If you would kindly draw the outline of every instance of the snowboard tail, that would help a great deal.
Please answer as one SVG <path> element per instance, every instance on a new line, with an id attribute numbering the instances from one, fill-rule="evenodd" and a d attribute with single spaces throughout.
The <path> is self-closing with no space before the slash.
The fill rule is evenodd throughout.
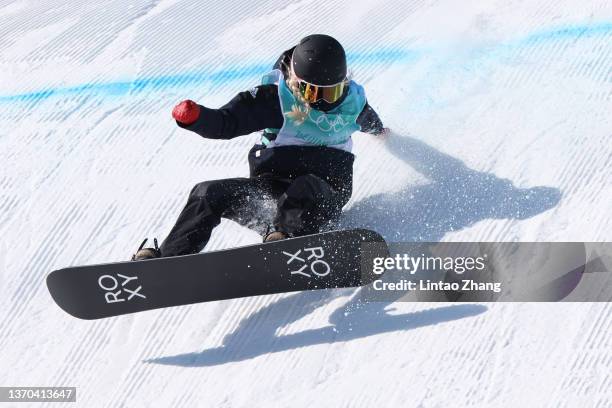
<path id="1" fill-rule="evenodd" d="M 47 286 L 55 302 L 69 314 L 82 319 L 96 319 L 173 306 L 244 297 L 307 290 L 354 287 L 370 284 L 375 278 L 371 268 L 373 257 L 388 257 L 388 248 L 383 238 L 376 232 L 364 229 L 354 229 L 328 232 L 267 243 L 197 254 L 132 262 L 124 262 L 63 268 L 52 272 L 47 278 Z"/>

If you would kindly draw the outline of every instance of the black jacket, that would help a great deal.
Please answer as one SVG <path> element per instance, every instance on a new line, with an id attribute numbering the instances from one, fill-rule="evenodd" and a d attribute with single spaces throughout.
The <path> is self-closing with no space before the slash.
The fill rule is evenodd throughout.
<path id="1" fill-rule="evenodd" d="M 206 138 L 213 139 L 229 139 L 269 128 L 282 128 L 284 119 L 279 102 L 277 84 L 261 85 L 240 93 L 218 110 L 200 106 L 200 115 L 197 121 L 190 125 L 183 125 L 177 122 L 180 127 L 193 131 Z M 334 187 L 344 189 L 352 184 L 352 165 L 355 158 L 351 153 L 337 149 L 323 146 L 279 146 L 267 149 L 262 145 L 256 144 L 249 153 L 249 161 L 251 177 L 268 177 L 293 178 L 306 174 L 314 174 L 328 181 Z M 383 125 L 376 112 L 367 103 L 357 120 L 363 132 L 378 133 L 383 130 Z M 287 70 L 293 48 L 284 52 L 274 65 L 274 69 L 281 69 L 286 76 Z M 342 99 L 326 109 L 332 109 L 343 101 Z M 273 140 L 275 135 L 265 134 L 268 139 Z"/>

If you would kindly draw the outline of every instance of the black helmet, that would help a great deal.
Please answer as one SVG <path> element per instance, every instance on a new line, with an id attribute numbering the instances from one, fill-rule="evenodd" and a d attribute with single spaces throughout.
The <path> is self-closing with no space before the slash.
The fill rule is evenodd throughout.
<path id="1" fill-rule="evenodd" d="M 337 40 L 330 36 L 321 34 L 314 34 L 303 38 L 293 51 L 292 60 L 292 67 L 293 71 L 298 78 L 311 84 L 322 86 L 328 86 L 337 84 L 345 80 L 347 76 L 347 67 L 345 51 L 342 46 Z"/>

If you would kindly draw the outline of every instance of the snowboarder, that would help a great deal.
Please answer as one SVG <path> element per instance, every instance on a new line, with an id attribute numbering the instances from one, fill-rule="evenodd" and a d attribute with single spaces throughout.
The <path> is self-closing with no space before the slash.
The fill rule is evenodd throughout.
<path id="1" fill-rule="evenodd" d="M 317 34 L 305 37 L 294 47 L 284 52 L 276 62 L 271 72 L 264 76 L 262 84 L 239 94 L 219 109 L 209 109 L 190 100 L 183 101 L 174 107 L 172 114 L 178 125 L 209 139 L 228 139 L 262 130 L 261 142 L 253 146 L 248 155 L 250 177 L 204 181 L 192 189 L 187 202 L 171 231 L 160 247 L 144 248 L 144 241 L 132 259 L 138 260 L 198 253 L 205 247 L 213 230 L 224 217 L 249 226 L 261 217 L 257 216 L 261 202 L 258 198 L 269 197 L 276 201 L 276 210 L 272 225 L 264 236 L 266 242 L 319 232 L 337 216 L 352 194 L 352 167 L 354 159 L 351 136 L 356 130 L 379 135 L 386 132 L 378 115 L 367 102 L 363 88 L 348 77 L 345 52 L 341 44 L 330 36 Z"/>

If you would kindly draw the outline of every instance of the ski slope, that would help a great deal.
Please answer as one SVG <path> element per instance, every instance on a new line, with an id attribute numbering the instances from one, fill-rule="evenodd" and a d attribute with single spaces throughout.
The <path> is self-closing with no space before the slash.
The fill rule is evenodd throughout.
<path id="1" fill-rule="evenodd" d="M 98 321 L 78 321 L 56 308 L 45 287 L 45 275 L 61 266 L 126 260 L 145 236 L 165 237 L 195 183 L 209 179 L 246 175 L 246 152 L 257 139 L 256 134 L 228 141 L 205 140 L 177 127 L 169 115 L 175 103 L 186 98 L 217 108 L 238 92 L 255 86 L 280 53 L 311 32 L 331 33 L 345 45 L 354 78 L 365 86 L 369 102 L 394 133 L 385 139 L 355 134 L 355 190 L 340 225 L 374 228 L 389 241 L 611 241 L 612 235 L 612 4 L 606 0 L 470 1 L 432 0 L 324 1 L 215 1 L 169 0 L 98 1 L 2 0 L 0 8 L 0 386 L 77 386 L 77 407 L 405 406 L 410 407 L 612 407 L 612 308 L 607 303 L 503 304 L 383 303 L 359 304 L 352 289 L 268 296 L 188 306 Z M 206 251 L 258 242 L 258 234 L 226 221 L 215 231 Z"/>

